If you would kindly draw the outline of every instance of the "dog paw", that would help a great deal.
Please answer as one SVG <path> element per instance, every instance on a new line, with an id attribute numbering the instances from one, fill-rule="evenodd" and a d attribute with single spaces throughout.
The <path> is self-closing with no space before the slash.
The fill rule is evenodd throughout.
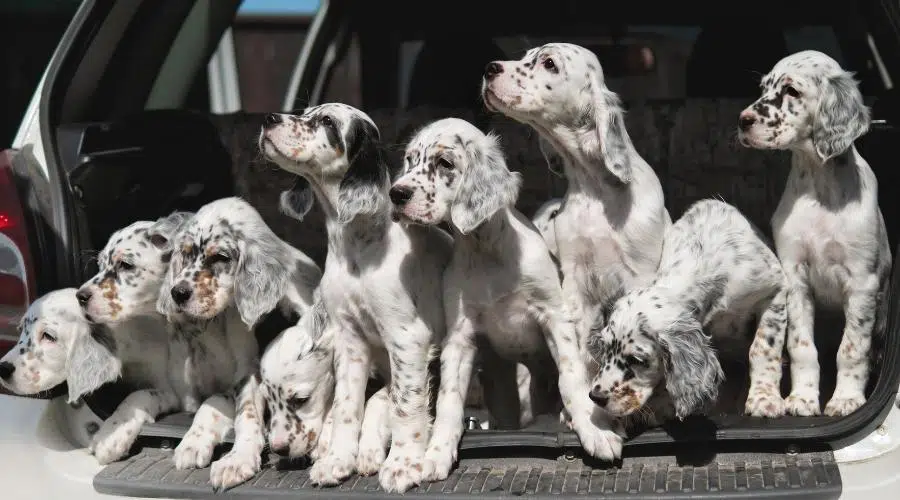
<path id="1" fill-rule="evenodd" d="M 313 484 L 321 486 L 331 486 L 339 484 L 345 480 L 354 473 L 355 464 L 356 460 L 351 456 L 333 454 L 329 454 L 312 464 L 309 474 L 310 479 Z"/>
<path id="2" fill-rule="evenodd" d="M 775 393 L 763 392 L 751 392 L 748 396 L 745 405 L 745 414 L 756 417 L 776 418 L 784 415 L 785 411 L 785 403 L 781 396 Z"/>
<path id="3" fill-rule="evenodd" d="M 816 416 L 821 414 L 817 394 L 810 394 L 792 393 L 785 401 L 785 408 L 786 414 L 797 416 Z"/>
<path id="4" fill-rule="evenodd" d="M 379 481 L 382 488 L 385 492 L 393 492 L 404 493 L 414 486 L 422 483 L 424 470 L 421 458 L 415 459 L 410 456 L 399 455 L 390 458 L 382 465 L 379 474 Z"/>
<path id="5" fill-rule="evenodd" d="M 96 434 L 93 439 L 89 449 L 101 465 L 105 465 L 119 460 L 126 456 L 136 439 L 141 426 L 130 422 L 122 422 L 107 420 L 101 427 Z"/>
<path id="6" fill-rule="evenodd" d="M 385 460 L 385 449 L 380 445 L 368 447 L 361 446 L 357 461 L 356 469 L 358 474 L 364 476 L 370 476 L 378 473 Z"/>
<path id="7" fill-rule="evenodd" d="M 623 438 L 614 431 L 601 429 L 591 424 L 592 425 L 583 425 L 580 429 L 576 430 L 584 450 L 589 455 L 596 458 L 607 461 L 612 461 L 622 456 Z"/>
<path id="8" fill-rule="evenodd" d="M 181 441 L 174 451 L 173 460 L 177 469 L 181 470 L 186 469 L 203 468 L 209 466 L 215 446 L 215 441 L 212 436 L 205 435 L 198 433 L 188 433 Z"/>
<path id="9" fill-rule="evenodd" d="M 261 470 L 261 457 L 259 454 L 243 452 L 234 449 L 218 460 L 212 463 L 210 470 L 210 483 L 215 491 L 223 491 L 243 483 L 252 478 Z"/>
<path id="10" fill-rule="evenodd" d="M 456 460 L 456 456 L 455 450 L 443 451 L 430 448 L 426 453 L 425 459 L 423 462 L 423 479 L 429 481 L 439 481 L 444 480 L 448 477 L 453 465 Z"/>
<path id="11" fill-rule="evenodd" d="M 826 405 L 824 409 L 824 414 L 828 416 L 846 416 L 860 408 L 865 402 L 865 397 L 861 394 L 858 395 L 840 396 L 835 395 Z"/>

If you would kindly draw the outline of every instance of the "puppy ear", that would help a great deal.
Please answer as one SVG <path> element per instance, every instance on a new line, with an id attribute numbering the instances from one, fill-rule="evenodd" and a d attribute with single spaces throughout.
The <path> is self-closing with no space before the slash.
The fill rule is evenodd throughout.
<path id="1" fill-rule="evenodd" d="M 121 374 L 122 366 L 121 361 L 116 355 L 116 343 L 109 330 L 101 325 L 90 325 L 84 324 L 77 327 L 83 330 L 77 333 L 70 348 L 67 369 L 68 403 L 76 401 L 84 395 L 96 390 L 104 384 L 116 380 Z"/>
<path id="2" fill-rule="evenodd" d="M 337 220 L 343 224 L 349 222 L 359 215 L 373 215 L 381 211 L 385 201 L 381 192 L 388 179 L 389 173 L 379 143 L 380 135 L 376 127 L 367 120 L 360 118 L 354 118 L 351 123 L 345 141 L 347 148 L 346 154 L 349 164 L 349 168 L 340 184 L 337 203 Z"/>
<path id="3" fill-rule="evenodd" d="M 234 295 L 235 303 L 243 321 L 249 328 L 253 328 L 262 316 L 273 310 L 286 293 L 289 276 L 287 272 L 288 253 L 283 242 L 267 228 L 258 237 L 251 241 L 242 241 L 237 274 L 235 278 L 235 290 Z"/>
<path id="4" fill-rule="evenodd" d="M 870 110 L 865 104 L 852 73 L 848 72 L 843 72 L 837 75 L 829 77 L 822 82 L 821 94 L 816 115 L 813 126 L 813 142 L 817 153 L 823 162 L 836 156 L 847 150 L 857 138 L 866 133 L 871 123 Z"/>
<path id="5" fill-rule="evenodd" d="M 302 221 L 311 209 L 315 200 L 313 191 L 308 180 L 301 176 L 297 176 L 294 185 L 288 190 L 281 192 L 279 200 L 279 207 L 282 213 L 291 218 Z"/>
<path id="6" fill-rule="evenodd" d="M 701 325 L 694 318 L 684 317 L 659 335 L 659 343 L 663 350 L 666 375 L 666 388 L 674 404 L 676 416 L 680 419 L 703 410 L 706 405 L 716 400 L 720 383 L 725 378 L 716 354 L 707 337 L 702 331 Z"/>
<path id="7" fill-rule="evenodd" d="M 170 319 L 176 312 L 176 306 L 171 294 L 171 291 L 175 283 L 175 279 L 184 267 L 184 262 L 183 255 L 180 249 L 174 248 L 174 239 L 173 242 L 173 247 L 168 268 L 160 288 L 156 306 L 159 313 Z"/>
<path id="8" fill-rule="evenodd" d="M 489 133 L 483 140 L 471 140 L 465 146 L 469 163 L 458 185 L 450 213 L 452 222 L 463 235 L 469 233 L 502 208 L 514 205 L 517 199 L 521 182 L 520 174 L 508 171 L 503 154 L 495 136 Z"/>
<path id="9" fill-rule="evenodd" d="M 607 88 L 603 82 L 602 70 L 598 64 L 595 70 L 590 75 L 593 98 L 591 113 L 597 130 L 598 150 L 606 168 L 623 183 L 630 183 L 632 179 L 627 132 L 624 121 L 624 112 L 618 95 Z"/>
<path id="10" fill-rule="evenodd" d="M 161 250 L 166 251 L 171 251 L 172 247 L 172 240 L 181 228 L 193 215 L 193 213 L 187 212 L 174 212 L 168 216 L 158 219 L 149 229 L 147 233 L 147 237 L 152 245 Z M 166 261 L 170 258 L 171 254 L 167 254 Z"/>

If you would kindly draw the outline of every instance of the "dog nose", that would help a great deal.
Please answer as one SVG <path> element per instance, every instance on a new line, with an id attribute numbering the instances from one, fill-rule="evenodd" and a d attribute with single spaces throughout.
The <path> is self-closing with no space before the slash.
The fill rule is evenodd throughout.
<path id="1" fill-rule="evenodd" d="M 271 439 L 270 442 L 270 447 L 271 451 L 277 454 L 282 455 L 286 452 L 288 447 L 288 443 L 286 439 Z"/>
<path id="2" fill-rule="evenodd" d="M 485 69 L 484 74 L 485 79 L 490 80 L 494 78 L 498 74 L 503 73 L 503 68 L 501 64 L 497 62 L 491 62 L 486 65 Z"/>
<path id="3" fill-rule="evenodd" d="M 11 377 L 15 370 L 15 366 L 9 362 L 2 362 L 0 365 L 0 379 L 7 380 Z"/>
<path id="4" fill-rule="evenodd" d="M 76 298 L 78 302 L 82 307 L 86 306 L 90 299 L 92 294 L 89 290 L 83 289 L 79 289 L 76 293 Z"/>
<path id="5" fill-rule="evenodd" d="M 605 395 L 599 388 L 600 387 L 595 387 L 589 394 L 590 399 L 597 405 L 601 407 L 605 408 L 609 400 L 608 396 Z"/>
<path id="6" fill-rule="evenodd" d="M 389 192 L 389 196 L 393 204 L 400 206 L 404 205 L 405 203 L 409 201 L 413 194 L 413 191 L 409 188 L 401 186 L 393 186 Z"/>
<path id="7" fill-rule="evenodd" d="M 173 287 L 171 291 L 171 295 L 176 304 L 181 305 L 185 303 L 192 295 L 192 291 L 189 284 L 186 282 L 181 282 Z"/>
<path id="8" fill-rule="evenodd" d="M 277 113 L 269 113 L 265 118 L 264 122 L 266 127 L 271 127 L 276 125 L 282 123 L 283 120 L 281 115 Z"/>
<path id="9" fill-rule="evenodd" d="M 746 131 L 750 129 L 756 121 L 756 118 L 754 114 L 750 112 L 745 112 L 740 114 L 739 121 L 739 126 L 742 131 Z"/>

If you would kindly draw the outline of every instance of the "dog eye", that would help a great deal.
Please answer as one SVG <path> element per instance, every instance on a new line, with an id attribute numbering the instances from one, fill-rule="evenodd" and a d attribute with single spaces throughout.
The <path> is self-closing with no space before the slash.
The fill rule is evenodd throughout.
<path id="1" fill-rule="evenodd" d="M 324 115 L 321 119 L 321 123 L 325 126 L 328 127 L 332 127 L 334 126 L 334 122 L 332 118 L 328 115 Z"/>
<path id="2" fill-rule="evenodd" d="M 452 163 L 448 160 L 444 158 L 439 158 L 436 162 L 437 166 L 443 168 L 443 169 L 452 170 L 454 167 Z"/>
<path id="3" fill-rule="evenodd" d="M 41 340 L 44 341 L 51 343 L 56 343 L 57 341 L 56 337 L 49 333 L 45 331 L 41 334 Z"/>
<path id="4" fill-rule="evenodd" d="M 625 361 L 630 366 L 644 366 L 647 364 L 647 360 L 643 358 L 633 355 L 627 355 Z"/>
<path id="5" fill-rule="evenodd" d="M 126 261 L 119 261 L 118 266 L 120 270 L 125 271 L 129 271 L 134 269 L 135 268 L 134 264 L 131 263 Z"/>
<path id="6" fill-rule="evenodd" d="M 294 408 L 298 408 L 303 406 L 309 401 L 309 397 L 303 397 L 293 396 L 286 401 L 290 407 Z"/>
<path id="7" fill-rule="evenodd" d="M 220 252 L 212 255 L 207 258 L 207 265 L 213 265 L 217 263 L 226 263 L 230 261 L 231 257 L 224 253 Z"/>
<path id="8" fill-rule="evenodd" d="M 785 93 L 790 96 L 794 98 L 798 98 L 802 94 L 792 86 L 789 85 L 785 87 Z"/>
<path id="9" fill-rule="evenodd" d="M 555 73 L 559 70 L 558 69 L 553 60 L 554 59 L 548 57 L 548 58 L 544 59 L 542 63 L 543 67 L 547 70 L 551 72 Z"/>

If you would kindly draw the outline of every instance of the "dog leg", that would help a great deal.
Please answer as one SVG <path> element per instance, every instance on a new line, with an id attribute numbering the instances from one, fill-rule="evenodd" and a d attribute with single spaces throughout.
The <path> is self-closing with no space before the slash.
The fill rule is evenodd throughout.
<path id="1" fill-rule="evenodd" d="M 209 465 L 215 446 L 221 444 L 226 434 L 233 427 L 235 414 L 235 401 L 230 395 L 217 394 L 205 400 L 195 415 L 190 428 L 174 451 L 173 459 L 177 469 L 184 469 L 203 468 Z"/>
<path id="2" fill-rule="evenodd" d="M 785 407 L 780 391 L 780 383 L 782 375 L 781 361 L 787 326 L 787 290 L 782 288 L 773 298 L 761 316 L 757 330 L 749 352 L 750 376 L 750 387 L 745 406 L 745 413 L 752 416 L 774 418 L 784 415 Z"/>
<path id="3" fill-rule="evenodd" d="M 177 399 L 174 394 L 167 391 L 151 390 L 138 390 L 128 395 L 104 423 L 93 437 L 89 449 L 101 465 L 105 465 L 123 458 L 131 448 L 144 424 L 154 422 L 158 415 L 173 410 L 178 406 Z"/>
<path id="4" fill-rule="evenodd" d="M 787 341 L 791 367 L 792 390 L 785 402 L 787 414 L 798 416 L 812 416 L 820 414 L 819 399 L 819 383 L 820 377 L 818 355 L 814 340 L 814 305 L 813 298 L 805 277 L 799 271 L 801 264 L 784 262 L 783 267 L 787 277 L 788 291 L 787 301 L 788 320 Z"/>
<path id="5" fill-rule="evenodd" d="M 358 331 L 351 325 L 340 324 L 336 332 L 335 369 L 336 382 L 332 412 L 333 424 L 328 453 L 315 462 L 310 470 L 310 478 L 314 485 L 335 485 L 342 482 L 355 472 L 358 453 L 362 419 L 364 412 L 366 385 L 371 364 L 371 354 L 368 346 Z M 423 355 L 422 363 L 426 363 Z"/>
<path id="6" fill-rule="evenodd" d="M 389 417 L 390 413 L 389 396 L 389 389 L 386 385 L 370 397 L 366 404 L 363 420 L 359 446 L 359 454 L 357 458 L 357 470 L 358 474 L 366 476 L 372 475 L 378 472 L 385 459 L 387 450 L 390 444 Z"/>
<path id="7" fill-rule="evenodd" d="M 214 489 L 218 491 L 224 490 L 242 483 L 250 479 L 261 470 L 261 457 L 265 444 L 265 439 L 263 425 L 263 413 L 264 403 L 257 374 L 247 376 L 245 381 L 236 388 L 237 396 L 235 400 L 237 410 L 234 422 L 235 442 L 231 451 L 212 464 L 210 472 L 210 482 Z"/>
<path id="8" fill-rule="evenodd" d="M 837 357 L 837 377 L 835 390 L 830 400 L 825 406 L 824 413 L 830 416 L 846 416 L 865 404 L 864 390 L 869 377 L 869 354 L 877 309 L 877 298 L 878 283 L 877 276 L 871 275 L 863 287 L 852 289 L 847 298 L 845 306 L 845 326 Z"/>

